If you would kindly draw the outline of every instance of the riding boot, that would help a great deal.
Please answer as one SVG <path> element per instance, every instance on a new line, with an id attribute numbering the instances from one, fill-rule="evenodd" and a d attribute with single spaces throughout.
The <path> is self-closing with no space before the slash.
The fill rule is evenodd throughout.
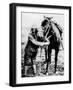
<path id="1" fill-rule="evenodd" d="M 25 66 L 25 74 L 23 75 L 27 76 L 27 74 L 28 66 Z"/>
<path id="2" fill-rule="evenodd" d="M 33 65 L 34 71 L 35 75 L 36 73 L 36 65 Z"/>

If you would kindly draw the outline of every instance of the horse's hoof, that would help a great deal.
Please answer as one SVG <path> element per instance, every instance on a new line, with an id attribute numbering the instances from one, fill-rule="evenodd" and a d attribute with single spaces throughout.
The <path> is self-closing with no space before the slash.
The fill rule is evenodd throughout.
<path id="1" fill-rule="evenodd" d="M 35 73 L 32 73 L 32 76 L 35 76 Z"/>
<path id="2" fill-rule="evenodd" d="M 56 71 L 53 72 L 56 73 Z"/>
<path id="3" fill-rule="evenodd" d="M 44 72 L 42 73 L 45 74 L 48 72 L 46 71 Z"/>

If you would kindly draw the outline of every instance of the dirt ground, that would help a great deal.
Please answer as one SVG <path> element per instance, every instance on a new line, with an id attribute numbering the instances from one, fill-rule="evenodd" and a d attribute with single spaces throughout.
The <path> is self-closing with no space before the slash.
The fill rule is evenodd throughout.
<path id="1" fill-rule="evenodd" d="M 36 60 L 34 60 L 34 64 L 36 68 L 35 69 L 34 71 L 36 72 L 34 76 L 32 73 L 32 71 L 31 67 L 28 67 L 27 74 L 26 78 L 28 75 L 30 77 L 35 76 L 33 77 L 40 76 L 52 76 L 57 75 L 55 76 L 60 75 L 60 76 L 64 75 L 64 51 L 62 50 L 59 51 L 58 55 L 58 59 L 56 73 L 54 73 L 54 71 L 55 60 L 54 59 L 55 55 L 55 51 L 53 50 L 52 49 L 51 60 L 51 64 L 49 64 L 48 69 L 48 73 L 44 73 L 46 69 L 46 64 L 43 65 L 42 63 L 45 61 L 45 55 L 44 48 L 41 52 L 40 54 L 40 49 L 38 49 L 38 53 L 36 57 Z M 23 70 L 23 67 L 22 68 Z"/>

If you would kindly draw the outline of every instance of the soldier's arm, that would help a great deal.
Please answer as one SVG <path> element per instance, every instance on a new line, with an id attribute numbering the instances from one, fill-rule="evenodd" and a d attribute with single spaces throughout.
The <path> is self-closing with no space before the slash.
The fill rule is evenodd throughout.
<path id="1" fill-rule="evenodd" d="M 40 46 L 49 45 L 49 42 L 40 42 L 35 39 L 34 38 L 30 33 L 29 36 L 29 37 L 33 44 L 34 43 L 36 45 Z"/>

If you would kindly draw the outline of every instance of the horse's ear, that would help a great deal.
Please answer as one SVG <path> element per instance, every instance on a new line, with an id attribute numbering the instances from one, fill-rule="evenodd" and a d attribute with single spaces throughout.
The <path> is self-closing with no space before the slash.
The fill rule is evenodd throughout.
<path id="1" fill-rule="evenodd" d="M 48 20 L 50 20 L 54 17 L 47 17 Z"/>
<path id="2" fill-rule="evenodd" d="M 44 16 L 44 18 L 45 20 L 46 16 Z"/>
<path id="3" fill-rule="evenodd" d="M 48 20 L 48 21 L 52 19 L 54 17 L 48 17 L 44 16 L 44 19 Z"/>

